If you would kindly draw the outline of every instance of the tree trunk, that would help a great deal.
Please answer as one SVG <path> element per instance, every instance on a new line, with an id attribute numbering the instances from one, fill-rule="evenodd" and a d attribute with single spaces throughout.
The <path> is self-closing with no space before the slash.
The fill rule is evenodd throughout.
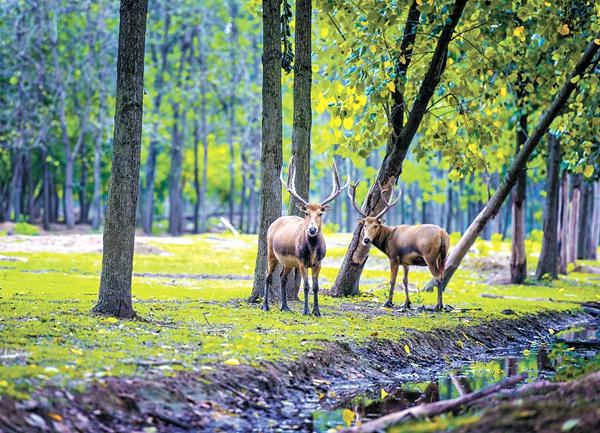
<path id="1" fill-rule="evenodd" d="M 475 241 L 477 237 L 488 221 L 496 215 L 504 201 L 517 181 L 519 175 L 524 168 L 544 133 L 546 133 L 551 123 L 563 108 L 572 92 L 576 89 L 578 80 L 571 80 L 574 77 L 583 75 L 600 47 L 592 41 L 588 46 L 572 72 L 561 89 L 555 96 L 550 106 L 540 119 L 512 163 L 503 182 L 484 208 L 471 224 L 458 243 L 452 250 L 446 262 L 443 285 L 445 286 L 459 266 L 461 261 Z M 431 280 L 426 287 L 431 287 L 435 286 L 435 281 Z"/>
<path id="2" fill-rule="evenodd" d="M 588 250 L 589 246 L 589 241 L 591 234 L 593 198 L 593 183 L 585 181 L 582 184 L 581 207 L 579 215 L 578 234 L 578 244 L 577 259 L 586 259 L 590 254 Z"/>
<path id="3" fill-rule="evenodd" d="M 525 244 L 525 207 L 527 180 L 526 164 L 518 175 L 515 189 L 512 198 L 512 246 L 510 262 L 511 283 L 516 284 L 522 284 L 527 277 L 527 270 Z M 519 123 L 517 126 L 516 139 L 517 143 L 516 150 L 517 155 L 527 138 L 527 114 L 522 111 L 526 109 L 520 106 Z"/>
<path id="4" fill-rule="evenodd" d="M 547 134 L 548 144 L 547 170 L 546 187 L 546 200 L 544 209 L 543 238 L 541 251 L 536 272 L 536 279 L 541 279 L 544 275 L 548 275 L 553 279 L 557 279 L 558 269 L 558 229 L 559 207 L 560 181 L 560 172 L 561 152 L 560 143 L 557 137 L 552 134 Z"/>
<path id="5" fill-rule="evenodd" d="M 50 178 L 49 165 L 47 161 L 47 149 L 45 143 L 42 143 L 42 145 L 40 148 L 40 158 L 42 163 L 43 179 L 42 187 L 43 189 L 43 210 L 42 217 L 43 229 L 47 231 L 50 229 L 51 210 L 50 193 Z"/>
<path id="6" fill-rule="evenodd" d="M 147 0 L 122 0 L 120 10 L 115 121 L 113 159 L 103 240 L 103 261 L 98 302 L 92 312 L 123 318 L 133 318 L 135 314 L 132 304 L 131 292 L 135 231 L 136 210 L 138 191 L 143 107 L 144 51 L 146 26 Z"/>
<path id="7" fill-rule="evenodd" d="M 567 273 L 567 244 L 568 246 L 567 238 L 569 214 L 569 187 L 568 189 L 569 181 L 569 177 L 566 171 L 562 174 L 561 187 L 560 185 L 561 190 L 559 198 L 560 204 L 559 209 L 560 213 L 559 230 L 559 255 L 558 272 L 563 275 Z"/>
<path id="8" fill-rule="evenodd" d="M 581 199 L 581 195 L 582 179 L 580 174 L 576 174 L 572 176 L 573 183 L 573 187 L 570 204 L 567 238 L 567 264 L 576 262 L 577 258 L 578 244 L 578 230 Z"/>
<path id="9" fill-rule="evenodd" d="M 600 239 L 600 182 L 596 181 L 594 185 L 592 220 L 592 229 L 590 239 L 590 253 L 589 259 L 593 260 L 597 260 L 597 254 L 598 246 Z"/>
<path id="10" fill-rule="evenodd" d="M 89 207 L 86 195 L 87 193 L 87 178 L 88 174 L 87 167 L 87 163 L 85 160 L 85 156 L 86 150 L 85 141 L 83 141 L 79 151 L 80 157 L 80 177 L 79 192 L 80 212 L 79 223 L 84 224 L 88 224 L 88 219 Z"/>
<path id="11" fill-rule="evenodd" d="M 153 135 L 150 140 L 145 170 L 145 187 L 143 204 L 142 227 L 144 233 L 148 235 L 152 234 L 154 203 L 154 186 L 156 174 L 156 162 L 159 151 L 158 146 L 159 135 L 158 128 L 158 122 L 154 122 L 154 128 Z M 160 118 L 160 110 L 164 88 L 164 76 L 168 71 L 168 55 L 170 47 L 169 40 L 169 32 L 171 16 L 168 8 L 165 2 L 163 13 L 165 17 L 163 29 L 163 40 L 160 46 L 160 59 L 161 67 L 157 74 L 155 85 L 157 93 L 153 106 L 156 115 Z M 153 62 L 158 63 L 156 56 L 153 56 Z"/>
<path id="12" fill-rule="evenodd" d="M 236 50 L 237 44 L 237 29 L 236 20 L 238 7 L 235 0 L 230 0 L 229 5 L 231 24 L 231 28 L 229 46 L 229 59 L 231 74 L 231 80 L 229 90 L 229 96 L 228 113 L 229 117 L 228 142 L 230 160 L 229 165 L 230 187 L 228 205 L 228 217 L 231 224 L 235 226 L 234 218 L 235 200 L 236 195 L 235 188 L 235 154 L 234 139 L 236 131 L 235 112 L 236 114 L 236 95 L 235 91 L 238 84 L 237 72 L 238 68 L 236 61 L 237 55 Z"/>
<path id="13" fill-rule="evenodd" d="M 253 288 L 250 300 L 255 301 L 264 294 L 264 288 L 266 272 L 267 244 L 266 239 L 267 231 L 272 222 L 281 215 L 281 186 L 279 180 L 279 176 L 282 166 L 282 110 L 281 87 L 281 53 L 280 0 L 263 0 L 263 76 L 262 99 L 263 104 L 262 125 L 261 174 L 259 214 L 260 221 L 258 245 Z"/>
<path id="14" fill-rule="evenodd" d="M 421 14 L 417 0 L 411 4 L 407 17 L 398 57 L 395 61 L 396 65 L 395 87 L 396 91 L 392 92 L 393 102 L 390 121 L 391 131 L 385 156 L 375 183 L 367 195 L 363 210 L 366 215 L 376 214 L 385 206 L 378 184 L 385 185 L 396 182 L 402 171 L 402 164 L 425 113 L 430 100 L 440 80 L 446 65 L 448 45 L 465 6 L 467 0 L 457 0 L 449 17 L 446 21 L 438 38 L 435 51 L 405 125 L 404 118 L 405 105 L 403 89 L 407 70 L 411 62 L 413 48 Z M 363 227 L 360 223 L 355 231 L 334 285 L 331 290 L 332 296 L 346 296 L 359 294 L 358 286 L 362 270 L 368 257 L 369 248 L 359 241 Z"/>

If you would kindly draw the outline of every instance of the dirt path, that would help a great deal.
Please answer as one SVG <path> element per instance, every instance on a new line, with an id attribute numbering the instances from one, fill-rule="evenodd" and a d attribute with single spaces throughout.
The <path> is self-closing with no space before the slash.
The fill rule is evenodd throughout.
<path id="1" fill-rule="evenodd" d="M 397 342 L 375 338 L 362 345 L 339 343 L 326 343 L 324 349 L 308 352 L 295 361 L 284 363 L 264 363 L 258 366 L 241 365 L 235 366 L 221 365 L 207 366 L 203 373 L 178 372 L 175 377 L 167 377 L 154 369 L 141 377 L 100 379 L 83 393 L 47 388 L 37 391 L 30 401 L 22 402 L 6 399 L 0 400 L 0 431 L 12 432 L 55 431 L 63 432 L 82 431 L 126 432 L 137 431 L 193 432 L 232 431 L 312 431 L 312 414 L 315 410 L 335 406 L 348 397 L 373 388 L 396 385 L 408 376 L 425 380 L 434 376 L 442 369 L 489 357 L 496 353 L 498 348 L 524 348 L 534 341 L 548 339 L 548 328 L 559 329 L 590 319 L 584 312 L 571 313 L 549 313 L 485 323 L 460 329 L 410 333 Z"/>

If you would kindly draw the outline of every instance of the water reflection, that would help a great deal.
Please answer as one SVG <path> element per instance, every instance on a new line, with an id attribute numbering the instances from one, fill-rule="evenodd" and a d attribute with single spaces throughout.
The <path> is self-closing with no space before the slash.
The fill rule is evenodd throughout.
<path id="1" fill-rule="evenodd" d="M 321 411 L 313 413 L 313 431 L 318 432 L 326 432 L 337 427 L 354 424 L 357 418 L 364 420 L 374 418 L 405 409 L 413 405 L 455 398 L 491 385 L 505 378 L 528 372 L 528 383 L 540 379 L 552 377 L 557 367 L 556 362 L 549 355 L 550 346 L 541 345 L 524 350 L 521 354 L 500 357 L 488 362 L 475 362 L 463 368 L 450 371 L 437 377 L 430 381 L 407 383 L 394 390 L 386 390 L 384 399 L 379 389 L 357 397 L 346 403 L 342 409 L 330 411 Z M 557 334 L 556 341 L 566 343 L 571 351 L 581 347 L 589 350 L 580 352 L 582 357 L 593 357 L 599 350 L 589 351 L 590 346 L 600 350 L 600 329 L 596 325 L 585 328 L 578 328 Z"/>

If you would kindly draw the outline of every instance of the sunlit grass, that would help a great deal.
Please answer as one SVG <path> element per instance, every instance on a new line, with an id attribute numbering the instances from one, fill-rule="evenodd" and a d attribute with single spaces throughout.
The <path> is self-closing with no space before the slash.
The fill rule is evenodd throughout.
<path id="1" fill-rule="evenodd" d="M 256 237 L 212 234 L 175 239 L 157 238 L 147 242 L 161 254 L 140 254 L 135 257 L 134 273 L 155 275 L 133 278 L 134 307 L 143 320 L 123 321 L 91 315 L 90 310 L 96 301 L 101 263 L 101 253 L 3 253 L 0 262 L 0 392 L 21 395 L 32 387 L 45 383 L 80 385 L 96 377 L 107 375 L 130 375 L 144 372 L 135 362 L 140 360 L 173 361 L 173 364 L 159 367 L 167 374 L 175 374 L 178 369 L 198 369 L 225 362 L 257 363 L 264 360 L 292 359 L 307 350 L 320 346 L 323 341 L 362 341 L 376 334 L 379 338 L 398 339 L 408 330 L 444 329 L 546 310 L 563 310 L 579 308 L 576 304 L 551 302 L 549 298 L 567 301 L 578 301 L 600 298 L 600 281 L 587 274 L 573 273 L 554 282 L 541 285 L 509 286 L 489 286 L 472 270 L 459 270 L 445 293 L 445 302 L 455 307 L 472 309 L 468 315 L 425 313 L 414 315 L 383 309 L 381 305 L 387 293 L 387 260 L 380 252 L 373 252 L 363 276 L 362 296 L 355 299 L 340 299 L 321 296 L 323 318 L 301 316 L 301 305 L 293 303 L 294 314 L 281 313 L 275 304 L 268 314 L 245 301 L 251 291 L 256 248 Z M 322 272 L 322 289 L 329 289 L 334 281 L 350 235 L 328 235 L 329 248 Z M 424 269 L 411 268 L 410 283 L 422 287 L 431 277 Z M 420 292 L 411 294 L 414 305 L 434 305 L 436 293 Z M 496 299 L 481 297 L 482 292 L 519 299 Z M 205 279 L 179 277 L 172 274 L 204 274 Z M 351 311 L 342 305 L 362 302 L 363 308 Z M 489 245 L 485 255 L 501 254 L 497 246 Z M 223 275 L 241 275 L 246 279 L 223 279 Z M 402 302 L 403 292 L 397 289 L 396 302 Z M 503 315 L 505 309 L 513 310 L 517 315 Z M 540 298 L 544 300 L 523 300 L 519 298 Z M 378 314 L 368 314 L 373 308 Z"/>

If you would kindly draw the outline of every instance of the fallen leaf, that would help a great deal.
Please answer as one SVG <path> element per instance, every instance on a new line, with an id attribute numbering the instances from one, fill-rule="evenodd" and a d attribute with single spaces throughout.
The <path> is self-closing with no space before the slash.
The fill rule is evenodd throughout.
<path id="1" fill-rule="evenodd" d="M 346 426 L 350 426 L 354 420 L 355 418 L 355 414 L 352 410 L 348 409 L 344 409 L 342 413 L 342 418 Z"/>
<path id="2" fill-rule="evenodd" d="M 230 358 L 225 361 L 224 360 L 224 364 L 233 366 L 240 365 L 240 361 L 235 358 Z"/>
<path id="3" fill-rule="evenodd" d="M 389 394 L 389 393 L 385 391 L 386 390 L 382 388 L 381 391 L 381 399 L 385 399 Z"/>
<path id="4" fill-rule="evenodd" d="M 571 430 L 576 427 L 579 423 L 579 419 L 570 419 L 566 421 L 565 421 L 562 426 L 561 429 L 562 432 L 567 432 Z"/>
<path id="5" fill-rule="evenodd" d="M 409 346 L 407 345 L 409 344 L 405 344 L 404 347 L 405 352 L 410 355 L 411 351 Z"/>
<path id="6" fill-rule="evenodd" d="M 562 24 L 558 29 L 558 33 L 559 33 L 564 36 L 568 35 L 570 32 L 570 30 L 567 24 Z"/>
<path id="7" fill-rule="evenodd" d="M 49 413 L 48 416 L 54 420 L 58 422 L 62 421 L 63 417 L 60 415 L 56 413 Z"/>

